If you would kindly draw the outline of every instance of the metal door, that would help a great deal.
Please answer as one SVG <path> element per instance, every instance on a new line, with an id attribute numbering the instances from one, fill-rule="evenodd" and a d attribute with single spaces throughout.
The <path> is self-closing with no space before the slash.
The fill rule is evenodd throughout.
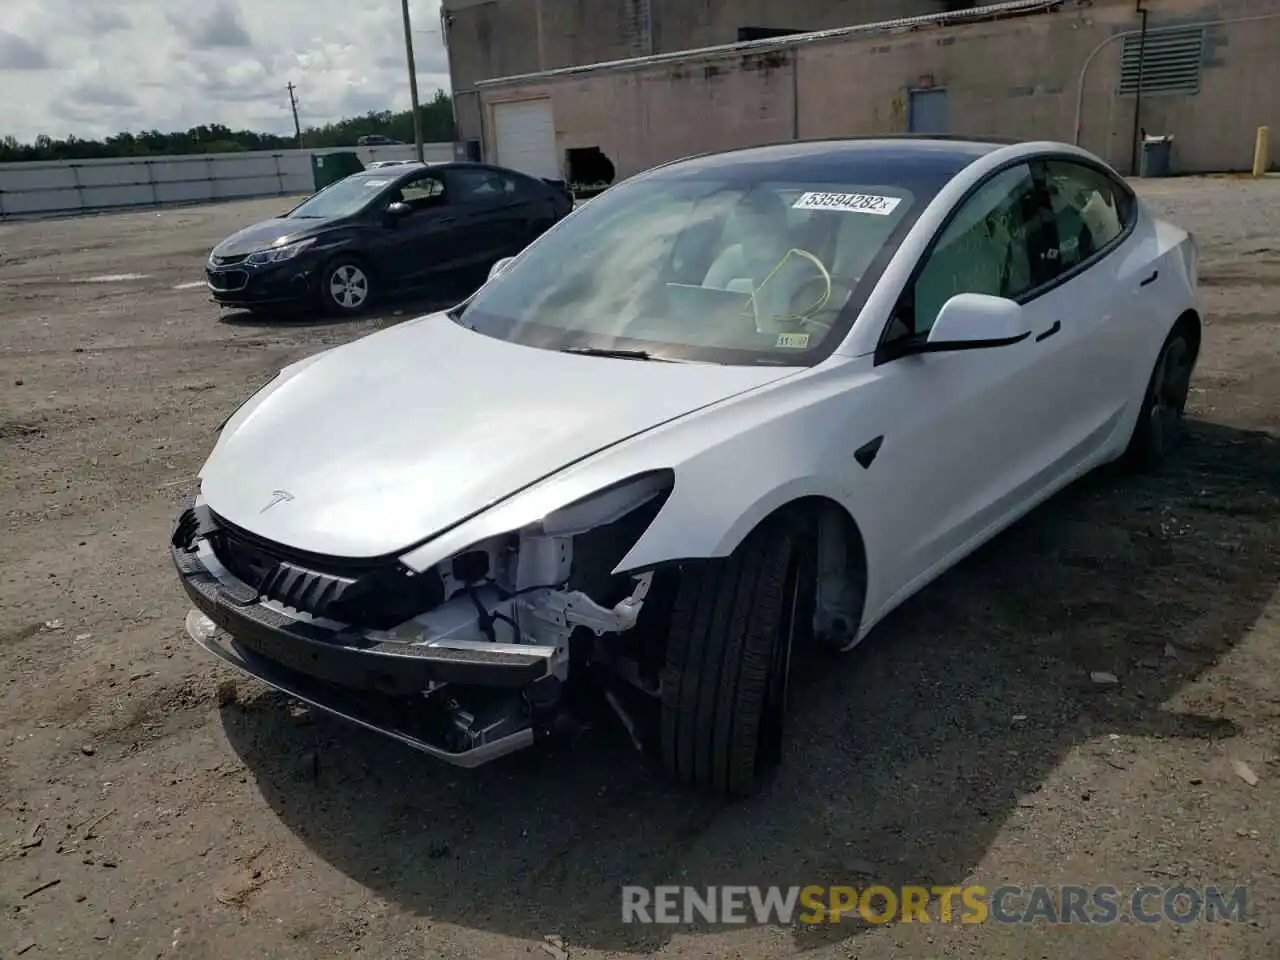
<path id="1" fill-rule="evenodd" d="M 923 134 L 948 134 L 948 109 L 946 89 L 923 89 L 910 91 L 908 118 L 909 132 Z"/>

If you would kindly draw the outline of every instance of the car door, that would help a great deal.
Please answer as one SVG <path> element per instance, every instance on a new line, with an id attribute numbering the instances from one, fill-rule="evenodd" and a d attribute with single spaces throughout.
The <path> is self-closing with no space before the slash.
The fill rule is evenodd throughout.
<path id="1" fill-rule="evenodd" d="M 545 226 L 535 231 L 538 215 L 544 213 L 539 204 L 540 196 L 521 182 L 521 178 L 493 168 L 476 166 L 450 170 L 447 175 L 449 190 L 460 199 L 461 209 L 455 228 L 461 267 L 483 275 L 497 259 L 518 254 Z"/>
<path id="2" fill-rule="evenodd" d="M 1024 162 L 994 172 L 959 204 L 917 266 L 890 319 L 872 374 L 856 391 L 861 409 L 873 408 L 876 421 L 850 467 L 857 516 L 871 553 L 883 559 L 868 581 L 867 610 L 876 619 L 1023 510 L 1043 488 L 1046 437 L 1054 412 L 1038 393 L 1053 364 L 1054 323 L 1062 317 L 1063 303 L 1046 299 L 1056 274 L 1052 217 L 1030 165 Z M 1010 345 L 950 352 L 901 354 L 897 346 L 925 339 L 946 300 L 964 291 L 1006 297 L 1019 303 L 1033 335 Z"/>
<path id="3" fill-rule="evenodd" d="M 374 268 L 393 285 L 415 287 L 429 283 L 433 278 L 454 268 L 459 255 L 451 240 L 456 211 L 442 178 L 431 172 L 414 174 L 387 195 L 379 212 L 380 219 L 372 255 Z M 397 202 L 405 204 L 408 211 L 398 215 L 387 211 L 387 205 Z"/>
<path id="4" fill-rule="evenodd" d="M 1136 338 L 1148 328 L 1142 275 L 1151 271 L 1133 239 L 1137 209 L 1130 190 L 1113 175 L 1085 160 L 1064 157 L 1046 159 L 1034 166 L 1055 219 L 1057 287 L 1044 296 L 1060 326 L 1042 343 L 1054 360 L 1046 365 L 1039 395 L 1052 410 L 1052 433 L 1046 437 L 1045 469 L 1066 476 L 1094 465 L 1105 453 L 1132 400 L 1131 373 Z"/>

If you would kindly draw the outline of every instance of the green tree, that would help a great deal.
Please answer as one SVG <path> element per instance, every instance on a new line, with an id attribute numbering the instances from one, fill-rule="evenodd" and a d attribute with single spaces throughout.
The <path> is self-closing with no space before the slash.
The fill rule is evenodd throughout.
<path id="1" fill-rule="evenodd" d="M 163 133 L 157 130 L 125 131 L 101 140 L 85 140 L 72 136 L 59 140 L 42 133 L 30 144 L 21 143 L 12 135 L 0 136 L 0 162 L 105 158 L 288 149 L 296 147 L 295 137 L 245 130 L 233 130 L 221 124 L 203 124 L 186 130 Z M 354 147 L 361 136 L 381 135 L 407 143 L 413 143 L 412 111 L 372 111 L 364 115 L 308 128 L 303 131 L 303 145 L 312 148 Z M 430 100 L 419 105 L 425 142 L 452 142 L 456 137 L 450 94 L 438 89 Z"/>

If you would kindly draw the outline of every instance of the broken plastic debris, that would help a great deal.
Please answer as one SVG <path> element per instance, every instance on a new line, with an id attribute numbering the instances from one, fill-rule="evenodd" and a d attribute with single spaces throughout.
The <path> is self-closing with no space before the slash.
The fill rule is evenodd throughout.
<path id="1" fill-rule="evenodd" d="M 1232 767 L 1237 776 L 1249 785 L 1254 787 L 1260 781 L 1249 765 L 1239 760 L 1232 760 Z"/>
<path id="2" fill-rule="evenodd" d="M 63 627 L 63 621 L 60 619 L 52 619 L 44 623 L 44 628 L 51 630 L 57 630 Z"/>
<path id="3" fill-rule="evenodd" d="M 1091 679 L 1095 684 L 1111 685 L 1119 683 L 1117 676 L 1108 672 L 1096 671 L 1090 674 Z"/>
<path id="4" fill-rule="evenodd" d="M 219 682 L 216 688 L 216 701 L 219 707 L 226 707 L 236 703 L 238 698 L 238 687 L 236 681 L 232 679 L 227 679 Z"/>

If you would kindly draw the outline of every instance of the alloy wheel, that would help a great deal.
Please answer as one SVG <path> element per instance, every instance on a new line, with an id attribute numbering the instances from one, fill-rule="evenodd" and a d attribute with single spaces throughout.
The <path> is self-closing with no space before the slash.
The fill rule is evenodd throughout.
<path id="1" fill-rule="evenodd" d="M 354 311 L 364 305 L 369 295 L 369 281 L 365 272 L 358 266 L 347 263 L 338 266 L 330 272 L 328 283 L 329 296 L 336 305 L 346 311 Z"/>

